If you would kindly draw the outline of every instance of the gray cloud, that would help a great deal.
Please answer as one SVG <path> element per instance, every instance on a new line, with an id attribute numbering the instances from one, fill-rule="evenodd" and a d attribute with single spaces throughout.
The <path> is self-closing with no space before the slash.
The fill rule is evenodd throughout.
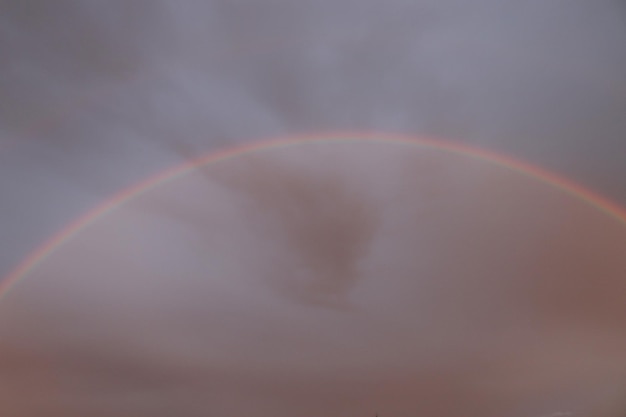
<path id="1" fill-rule="evenodd" d="M 303 301 L 343 308 L 347 307 L 347 297 L 359 274 L 358 261 L 366 254 L 379 220 L 376 207 L 352 187 L 346 185 L 340 175 L 327 172 L 313 176 L 294 167 L 274 164 L 248 157 L 242 161 L 240 170 L 217 176 L 225 186 L 243 193 L 250 201 L 248 210 L 243 214 L 250 219 L 255 219 L 267 225 L 258 232 L 284 241 L 284 245 L 293 251 L 294 255 L 276 258 L 277 270 L 288 268 L 292 273 L 278 280 L 274 277 L 269 277 L 280 289 Z M 329 169 L 334 169 L 327 163 Z"/>
<path id="2" fill-rule="evenodd" d="M 277 149 L 214 164 L 139 197 L 96 222 L 55 253 L 0 302 L 0 414 L 4 416 L 296 416 L 427 415 L 530 416 L 587 407 L 592 415 L 617 415 L 624 388 L 624 231 L 615 221 L 584 204 L 517 175 L 471 159 L 397 145 L 337 144 Z M 377 131 L 446 138 L 507 153 L 559 172 L 624 204 L 626 84 L 626 12 L 619 2 L 594 0 L 532 1 L 485 0 L 475 1 L 188 1 L 118 2 L 14 0 L 0 4 L 0 231 L 0 276 L 44 238 L 117 191 L 186 158 L 228 146 L 277 137 L 338 130 Z"/>

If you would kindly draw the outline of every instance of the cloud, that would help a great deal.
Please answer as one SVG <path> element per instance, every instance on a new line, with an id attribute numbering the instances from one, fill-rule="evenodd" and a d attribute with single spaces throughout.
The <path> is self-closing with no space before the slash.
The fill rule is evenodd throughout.
<path id="1" fill-rule="evenodd" d="M 601 416 L 619 412 L 624 384 L 623 289 L 625 239 L 623 228 L 591 207 L 539 183 L 480 161 L 422 148 L 341 144 L 278 148 L 224 161 L 162 185 L 94 222 L 38 267 L 0 301 L 0 416 L 312 416 L 414 415 L 543 416 L 563 410 Z M 510 153 L 578 180 L 623 202 L 625 70 L 623 9 L 608 1 L 368 1 L 157 1 L 147 4 L 14 0 L 0 5 L 0 96 L 0 223 L 0 270 L 2 274 L 46 236 L 126 186 L 191 156 L 235 144 L 319 131 L 372 130 L 441 137 Z"/>

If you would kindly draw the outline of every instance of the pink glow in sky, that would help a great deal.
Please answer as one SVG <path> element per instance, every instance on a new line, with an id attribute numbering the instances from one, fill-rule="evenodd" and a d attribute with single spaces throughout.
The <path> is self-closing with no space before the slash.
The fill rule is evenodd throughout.
<path id="1" fill-rule="evenodd" d="M 619 409 L 626 365 L 625 309 L 626 227 L 585 201 L 543 182 L 489 162 L 446 150 L 382 142 L 322 142 L 264 150 L 213 163 L 151 189 L 97 219 L 43 261 L 5 296 L 0 307 L 0 327 L 5 365 L 30 363 L 27 373 L 18 365 L 20 385 L 9 384 L 3 407 L 9 415 L 77 415 L 99 411 L 108 415 L 167 415 L 172 412 L 192 415 L 210 410 L 221 415 L 272 416 L 302 415 L 357 416 L 376 410 L 387 415 L 457 415 L 462 411 L 478 415 L 541 415 L 566 408 L 597 413 Z"/>

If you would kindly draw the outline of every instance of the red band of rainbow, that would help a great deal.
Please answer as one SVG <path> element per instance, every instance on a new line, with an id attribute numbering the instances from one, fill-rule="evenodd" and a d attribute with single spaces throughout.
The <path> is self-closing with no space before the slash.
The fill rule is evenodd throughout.
<path id="1" fill-rule="evenodd" d="M 66 226 L 29 255 L 0 281 L 0 297 L 7 293 L 15 284 L 66 242 L 87 226 L 132 198 L 148 191 L 166 182 L 174 180 L 190 172 L 198 167 L 256 151 L 286 146 L 292 146 L 316 142 L 351 142 L 364 141 L 390 143 L 434 149 L 481 160 L 515 172 L 543 183 L 580 200 L 606 214 L 626 227 L 626 210 L 615 203 L 573 182 L 543 169 L 498 153 L 461 144 L 439 140 L 412 137 L 408 136 L 370 133 L 340 133 L 332 134 L 302 136 L 294 138 L 280 139 L 244 144 L 206 155 L 167 169 L 116 194 Z"/>

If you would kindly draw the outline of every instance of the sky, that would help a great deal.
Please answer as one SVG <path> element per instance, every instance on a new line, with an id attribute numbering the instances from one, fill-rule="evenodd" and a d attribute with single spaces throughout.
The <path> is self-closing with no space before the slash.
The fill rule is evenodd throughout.
<path id="1" fill-rule="evenodd" d="M 225 160 L 159 186 L 102 217 L 67 242 L 0 299 L 0 415 L 13 416 L 331 416 L 542 416 L 571 409 L 581 415 L 615 417 L 626 408 L 625 311 L 626 231 L 620 223 L 581 201 L 538 181 L 466 155 L 404 144 L 342 142 L 274 148 Z M 333 132 L 373 132 L 435 138 L 505 154 L 554 172 L 626 207 L 626 6 L 620 1 L 400 0 L 69 1 L 7 0 L 0 3 L 0 272 L 2 277 L 53 233 L 121 190 L 189 158 L 249 143 Z"/>

